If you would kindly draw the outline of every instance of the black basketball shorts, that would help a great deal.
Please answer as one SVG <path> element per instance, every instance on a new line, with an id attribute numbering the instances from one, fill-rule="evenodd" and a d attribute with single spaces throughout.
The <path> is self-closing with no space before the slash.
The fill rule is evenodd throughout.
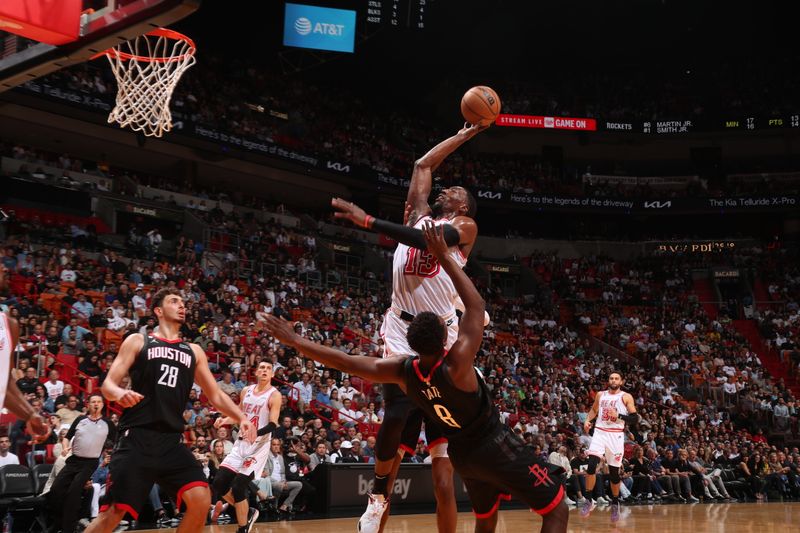
<path id="1" fill-rule="evenodd" d="M 384 420 L 380 427 L 376 441 L 375 454 L 377 459 L 384 461 L 393 460 L 399 448 L 410 454 L 414 454 L 419 437 L 422 423 L 425 417 L 421 410 L 415 407 L 399 386 L 392 384 L 384 384 Z M 437 425 L 426 420 L 426 435 L 429 447 L 444 439 L 443 434 Z"/>
<path id="2" fill-rule="evenodd" d="M 565 473 L 563 468 L 549 463 L 534 455 L 532 447 L 528 446 L 505 425 L 500 425 L 496 430 L 470 440 L 450 439 L 448 451 L 453 465 L 465 484 L 473 507 L 473 511 L 477 518 L 487 518 L 497 511 L 501 500 L 513 497 L 527 504 L 535 512 L 544 516 L 558 506 L 564 496 L 563 482 Z"/>
<path id="3" fill-rule="evenodd" d="M 208 483 L 201 466 L 192 453 L 181 441 L 181 433 L 168 433 L 142 428 L 134 428 L 123 432 L 113 452 L 109 467 L 109 485 L 105 504 L 101 507 L 101 511 L 113 505 L 128 512 L 136 519 L 143 503 L 147 500 L 150 490 L 155 482 L 168 493 L 176 495 L 178 509 L 181 505 L 181 499 L 184 492 L 197 486 L 208 487 Z"/>

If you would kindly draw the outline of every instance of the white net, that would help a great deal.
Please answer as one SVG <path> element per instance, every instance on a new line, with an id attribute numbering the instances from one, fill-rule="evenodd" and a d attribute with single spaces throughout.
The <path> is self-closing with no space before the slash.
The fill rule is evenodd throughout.
<path id="1" fill-rule="evenodd" d="M 183 72 L 195 63 L 195 46 L 191 40 L 171 30 L 159 29 L 110 49 L 106 53 L 117 81 L 118 87 L 115 106 L 108 118 L 109 123 L 115 122 L 124 127 L 141 132 L 147 136 L 159 137 L 172 129 L 172 118 L 169 105 L 173 91 Z"/>

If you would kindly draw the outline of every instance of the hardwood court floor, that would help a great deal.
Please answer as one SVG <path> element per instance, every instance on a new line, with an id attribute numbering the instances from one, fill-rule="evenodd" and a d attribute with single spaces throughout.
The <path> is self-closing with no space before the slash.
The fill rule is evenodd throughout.
<path id="1" fill-rule="evenodd" d="M 623 507 L 620 521 L 612 525 L 608 508 L 597 508 L 590 517 L 583 520 L 577 510 L 570 510 L 569 533 L 618 532 L 649 533 L 789 533 L 800 531 L 800 503 L 790 503 L 748 503 L 643 506 Z M 357 518 L 346 518 L 269 522 L 258 522 L 251 533 L 289 532 L 294 533 L 356 533 Z M 496 533 L 521 533 L 538 532 L 541 524 L 540 517 L 524 510 L 501 510 Z M 436 533 L 435 516 L 430 514 L 390 516 L 385 533 Z M 474 518 L 470 513 L 460 513 L 457 533 L 472 533 L 474 529 Z M 236 529 L 235 525 L 207 527 L 204 531 L 208 533 L 233 533 Z M 152 530 L 164 533 L 168 530 Z"/>

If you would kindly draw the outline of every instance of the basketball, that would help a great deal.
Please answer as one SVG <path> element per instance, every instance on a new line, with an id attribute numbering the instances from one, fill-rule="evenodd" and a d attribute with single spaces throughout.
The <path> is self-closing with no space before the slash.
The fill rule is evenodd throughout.
<path id="1" fill-rule="evenodd" d="M 461 103 L 461 111 L 465 120 L 471 124 L 488 125 L 495 121 L 500 111 L 501 107 L 500 99 L 495 91 L 487 86 L 476 86 L 469 89 L 462 98 Z"/>

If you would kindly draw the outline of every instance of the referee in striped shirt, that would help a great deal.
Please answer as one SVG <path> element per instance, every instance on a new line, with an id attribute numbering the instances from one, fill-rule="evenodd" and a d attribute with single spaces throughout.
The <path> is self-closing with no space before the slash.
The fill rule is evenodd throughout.
<path id="1" fill-rule="evenodd" d="M 54 510 L 54 525 L 50 532 L 74 533 L 79 517 L 80 507 L 84 486 L 97 468 L 107 440 L 116 441 L 116 429 L 113 423 L 102 415 L 104 401 L 101 394 L 94 393 L 89 396 L 88 405 L 88 413 L 80 416 L 74 420 L 63 442 L 65 452 L 73 452 L 56 478 L 48 495 L 49 501 L 49 508 Z"/>

